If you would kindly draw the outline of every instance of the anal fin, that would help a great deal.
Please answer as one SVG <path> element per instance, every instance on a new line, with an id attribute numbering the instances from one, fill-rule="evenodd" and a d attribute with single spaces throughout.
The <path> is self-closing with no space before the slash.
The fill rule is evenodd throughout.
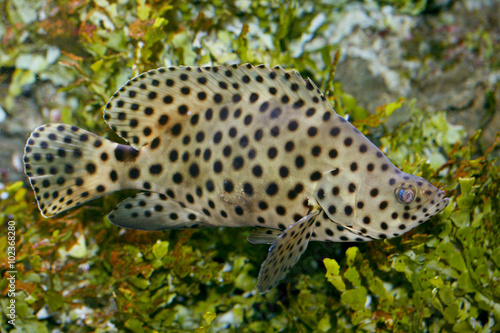
<path id="1" fill-rule="evenodd" d="M 168 198 L 164 195 L 156 193 L 147 192 L 140 193 L 123 201 L 108 215 L 108 219 L 114 224 L 121 227 L 132 229 L 153 231 L 158 230 L 211 227 L 204 215 L 188 208 L 183 207 L 177 202 Z"/>
<path id="2" fill-rule="evenodd" d="M 307 247 L 315 227 L 315 221 L 316 217 L 322 210 L 315 210 L 292 225 L 283 232 L 274 242 L 270 248 L 268 255 L 261 267 L 258 280 L 257 288 L 260 293 L 264 293 L 269 291 L 279 283 L 296 263 Z"/>

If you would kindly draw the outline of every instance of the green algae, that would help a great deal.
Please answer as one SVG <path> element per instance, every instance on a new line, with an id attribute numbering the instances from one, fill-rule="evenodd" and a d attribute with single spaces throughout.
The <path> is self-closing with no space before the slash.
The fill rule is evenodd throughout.
<path id="1" fill-rule="evenodd" d="M 296 68 L 302 75 L 310 77 L 323 89 L 339 114 L 348 116 L 360 130 L 378 144 L 403 171 L 422 176 L 446 191 L 451 200 L 444 212 L 423 225 L 399 238 L 362 244 L 312 244 L 290 276 L 277 288 L 264 296 L 255 293 L 258 270 L 268 250 L 268 246 L 248 244 L 248 229 L 191 230 L 162 232 L 122 231 L 104 217 L 128 192 L 99 199 L 55 218 L 43 219 L 34 203 L 33 193 L 21 182 L 9 184 L 1 191 L 0 222 L 16 221 L 17 317 L 15 330 L 7 324 L 6 299 L 1 300 L 0 332 L 94 331 L 99 332 L 187 331 L 300 332 L 444 331 L 467 332 L 500 330 L 500 250 L 499 244 L 500 170 L 492 152 L 500 143 L 500 138 L 481 155 L 477 156 L 476 143 L 479 133 L 467 138 L 462 129 L 447 122 L 445 112 L 427 113 L 417 108 L 414 101 L 399 100 L 382 106 L 372 116 L 334 80 L 336 46 L 328 45 L 292 57 L 291 53 L 305 30 L 313 33 L 310 23 L 319 13 L 338 9 L 321 3 L 314 7 L 291 1 L 283 5 L 276 1 L 240 3 L 231 1 L 197 1 L 190 4 L 167 5 L 159 1 L 66 1 L 60 5 L 48 0 L 45 10 L 51 16 L 41 19 L 38 1 L 7 2 L 8 20 L 0 29 L 4 47 L 0 52 L 0 65 L 12 69 L 5 105 L 7 112 L 19 94 L 40 80 L 52 82 L 67 99 L 78 101 L 61 108 L 61 120 L 117 139 L 106 127 L 102 119 L 103 106 L 118 87 L 135 74 L 164 65 L 198 65 L 248 61 Z M 425 1 L 385 1 L 405 11 L 417 14 Z M 487 35 L 471 35 L 468 46 L 483 40 L 490 55 L 492 47 Z M 7 253 L 6 237 L 0 239 L 0 253 Z M 397 114 L 400 120 L 391 128 L 386 121 Z M 1 258 L 1 276 L 5 275 L 6 259 Z M 7 291 L 7 280 L 1 279 L 1 291 Z"/>

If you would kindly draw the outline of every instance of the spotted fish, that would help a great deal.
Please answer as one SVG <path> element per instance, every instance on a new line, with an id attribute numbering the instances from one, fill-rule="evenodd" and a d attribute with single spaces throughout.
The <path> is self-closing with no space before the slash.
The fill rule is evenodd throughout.
<path id="1" fill-rule="evenodd" d="M 64 124 L 45 124 L 34 130 L 27 142 L 24 159 L 25 168 L 43 216 L 49 217 L 96 198 L 123 189 L 137 189 L 143 192 L 123 201 L 107 216 L 111 222 L 121 227 L 144 230 L 158 230 L 199 227 L 257 227 L 249 236 L 250 243 L 273 244 L 260 270 L 257 287 L 260 292 L 268 291 L 277 285 L 304 252 L 309 241 L 358 242 L 397 237 L 424 222 L 444 209 L 449 201 L 442 192 L 422 178 L 400 172 L 382 152 L 344 118 L 336 114 L 322 93 L 310 79 L 303 79 L 295 70 L 246 64 L 228 66 L 159 68 L 133 78 L 114 94 L 105 108 L 104 119 L 129 145 L 118 144 L 77 127 Z"/>

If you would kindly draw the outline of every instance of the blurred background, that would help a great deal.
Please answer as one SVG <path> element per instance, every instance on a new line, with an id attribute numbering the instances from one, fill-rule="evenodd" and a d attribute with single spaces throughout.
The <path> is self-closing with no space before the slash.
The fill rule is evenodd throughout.
<path id="1" fill-rule="evenodd" d="M 16 222 L 17 327 L 7 325 L 7 298 L 1 300 L 0 332 L 339 332 L 500 332 L 500 254 L 499 239 L 500 175 L 498 161 L 500 154 L 500 2 L 495 0 L 439 0 L 293 1 L 201 0 L 195 1 L 123 0 L 0 0 L 0 224 L 5 231 L 8 221 Z M 231 229 L 146 232 L 119 229 L 107 220 L 106 215 L 129 191 L 99 199 L 49 220 L 41 217 L 23 171 L 23 149 L 31 130 L 44 123 L 59 122 L 75 125 L 114 140 L 121 140 L 104 123 L 101 112 L 112 94 L 131 77 L 160 66 L 239 64 L 248 63 L 294 68 L 317 84 L 340 115 L 347 117 L 404 171 L 424 177 L 446 191 L 451 200 L 445 212 L 411 232 L 395 239 L 359 244 L 312 244 L 290 276 L 271 292 L 262 296 L 254 290 L 260 265 L 267 254 L 268 246 L 247 244 L 248 229 Z M 7 293 L 6 237 L 0 237 L 0 291 Z"/>
<path id="2" fill-rule="evenodd" d="M 158 66 L 227 64 L 248 62 L 296 68 L 304 76 L 309 76 L 324 90 L 334 89 L 332 82 L 328 82 L 334 52 L 340 50 L 341 56 L 334 81 L 356 100 L 358 105 L 373 114 L 377 107 L 402 97 L 416 99 L 417 106 L 427 111 L 445 110 L 450 123 L 464 126 L 469 135 L 481 128 L 480 151 L 492 143 L 500 126 L 499 101 L 499 73 L 500 3 L 492 0 L 366 1 L 189 1 L 182 4 L 166 1 L 137 1 L 77 0 L 55 1 L 4 1 L 0 8 L 0 146 L 0 173 L 2 181 L 24 180 L 22 161 L 23 148 L 30 131 L 39 125 L 50 122 L 67 122 L 93 129 L 103 129 L 102 109 L 113 92 L 131 77 Z"/>

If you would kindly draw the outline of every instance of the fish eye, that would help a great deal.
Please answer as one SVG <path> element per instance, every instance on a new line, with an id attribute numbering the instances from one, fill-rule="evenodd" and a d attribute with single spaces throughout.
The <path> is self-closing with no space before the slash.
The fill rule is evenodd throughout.
<path id="1" fill-rule="evenodd" d="M 400 186 L 395 190 L 395 194 L 398 201 L 399 202 L 403 204 L 410 204 L 414 201 L 415 197 L 415 192 L 412 188 L 408 187 Z"/>

